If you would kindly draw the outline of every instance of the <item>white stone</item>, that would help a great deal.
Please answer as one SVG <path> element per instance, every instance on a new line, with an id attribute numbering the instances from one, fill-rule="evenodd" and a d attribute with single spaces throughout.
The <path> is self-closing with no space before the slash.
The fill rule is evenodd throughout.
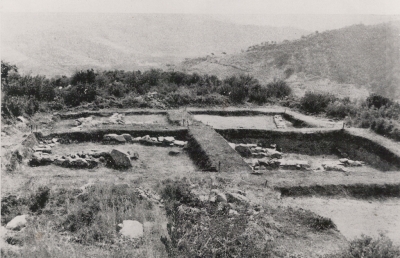
<path id="1" fill-rule="evenodd" d="M 126 237 L 133 238 L 138 238 L 142 237 L 144 233 L 143 226 L 140 222 L 131 220 L 125 220 L 122 222 L 124 223 L 117 225 L 121 227 L 120 233 L 124 236 Z"/>
<path id="2" fill-rule="evenodd" d="M 25 226 L 27 222 L 26 219 L 26 215 L 19 215 L 21 216 L 17 216 L 9 222 L 7 223 L 6 228 L 6 229 L 17 230 Z"/>

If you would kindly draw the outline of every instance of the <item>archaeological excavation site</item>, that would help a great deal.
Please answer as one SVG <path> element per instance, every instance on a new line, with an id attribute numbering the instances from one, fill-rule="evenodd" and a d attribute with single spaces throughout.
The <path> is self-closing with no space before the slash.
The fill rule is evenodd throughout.
<path id="1" fill-rule="evenodd" d="M 96 257 L 188 257 L 200 252 L 200 257 L 223 257 L 223 248 L 230 248 L 231 254 L 259 257 L 281 257 L 285 254 L 304 255 L 291 257 L 340 257 L 331 255 L 340 252 L 347 242 L 363 234 L 378 236 L 382 232 L 395 243 L 399 243 L 399 225 L 395 223 L 400 213 L 400 149 L 388 139 L 374 135 L 367 131 L 345 128 L 342 122 L 306 116 L 286 109 L 202 109 L 192 108 L 172 110 L 137 110 L 57 112 L 42 118 L 40 126 L 26 126 L 21 136 L 8 139 L 19 142 L 9 149 L 2 169 L 7 171 L 2 180 L 2 217 L 3 239 L 8 246 L 7 252 L 29 253 L 24 247 L 34 245 L 45 250 L 47 245 L 61 246 L 51 254 L 64 257 L 61 250 L 70 248 L 80 258 L 93 252 Z M 214 249 L 204 246 L 208 241 Z M 377 221 L 373 228 L 369 221 Z M 193 245 L 200 249 L 193 250 Z"/>

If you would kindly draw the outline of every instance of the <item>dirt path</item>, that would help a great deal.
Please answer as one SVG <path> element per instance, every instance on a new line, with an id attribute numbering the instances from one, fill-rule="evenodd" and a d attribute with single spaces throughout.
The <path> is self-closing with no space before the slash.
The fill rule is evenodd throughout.
<path id="1" fill-rule="evenodd" d="M 322 216 L 331 218 L 338 228 L 341 233 L 349 240 L 353 239 L 360 236 L 363 234 L 371 236 L 378 236 L 380 232 L 385 233 L 395 244 L 400 245 L 400 199 L 388 199 L 383 201 L 373 200 L 373 201 L 349 199 L 344 198 L 336 199 L 318 198 L 314 197 L 312 198 L 284 198 L 283 202 L 285 205 L 298 207 L 310 210 Z"/>

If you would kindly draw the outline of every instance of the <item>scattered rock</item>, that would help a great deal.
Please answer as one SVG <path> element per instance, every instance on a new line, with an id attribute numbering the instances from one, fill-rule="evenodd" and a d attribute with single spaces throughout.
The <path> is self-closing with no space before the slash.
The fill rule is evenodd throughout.
<path id="1" fill-rule="evenodd" d="M 132 139 L 132 141 L 133 143 L 140 142 L 140 141 L 142 137 L 136 137 Z"/>
<path id="2" fill-rule="evenodd" d="M 173 143 L 175 145 L 180 147 L 184 147 L 186 144 L 186 142 L 184 141 L 175 140 Z"/>
<path id="3" fill-rule="evenodd" d="M 131 135 L 129 134 L 122 134 L 122 135 L 125 139 L 127 142 L 133 142 L 133 139 Z"/>
<path id="4" fill-rule="evenodd" d="M 241 195 L 242 194 L 228 192 L 227 194 L 226 192 L 227 201 L 231 203 L 246 204 L 250 203 L 249 202 L 249 201 L 245 196 Z"/>
<path id="5" fill-rule="evenodd" d="M 113 134 L 106 134 L 105 136 L 104 134 L 103 140 L 106 141 L 112 141 L 118 143 L 125 143 L 126 141 L 125 137 L 121 135 Z"/>
<path id="6" fill-rule="evenodd" d="M 27 147 L 32 148 L 37 145 L 39 144 L 35 135 L 36 134 L 31 133 L 31 134 L 26 137 L 26 138 L 22 143 L 23 146 Z"/>
<path id="7" fill-rule="evenodd" d="M 88 166 L 88 165 L 87 161 L 81 158 L 78 158 L 73 160 L 69 163 L 69 167 L 74 168 L 87 168 Z"/>
<path id="8" fill-rule="evenodd" d="M 32 149 L 36 152 L 39 152 L 51 154 L 52 152 L 51 148 L 46 146 L 42 148 L 40 147 L 35 147 Z"/>
<path id="9" fill-rule="evenodd" d="M 173 137 L 164 137 L 164 142 L 169 143 L 173 143 L 175 140 L 175 138 Z"/>
<path id="10" fill-rule="evenodd" d="M 284 159 L 280 161 L 280 167 L 284 169 L 303 169 L 311 167 L 309 166 L 311 165 L 307 162 L 309 161 L 297 160 L 286 160 Z"/>
<path id="11" fill-rule="evenodd" d="M 99 157 L 108 158 L 110 155 L 110 153 L 106 152 L 95 152 L 97 153 L 93 153 L 90 155 L 94 158 L 101 158 Z"/>
<path id="12" fill-rule="evenodd" d="M 213 189 L 212 191 L 211 189 L 211 194 L 215 196 L 215 201 L 220 202 L 227 203 L 228 200 L 227 199 L 226 195 L 222 192 L 217 189 Z"/>
<path id="13" fill-rule="evenodd" d="M 133 239 L 142 237 L 144 233 L 143 229 L 143 225 L 140 222 L 131 220 L 124 220 L 123 223 L 118 225 L 121 229 L 119 232 L 124 236 Z"/>
<path id="14" fill-rule="evenodd" d="M 128 154 L 130 155 L 130 159 L 134 160 L 138 160 L 139 158 L 139 154 L 136 152 L 135 151 L 132 155 L 128 150 Z"/>
<path id="15" fill-rule="evenodd" d="M 181 152 L 182 151 L 175 150 L 171 150 L 170 152 L 169 150 L 169 155 L 174 156 L 176 156 L 180 154 Z"/>
<path id="16" fill-rule="evenodd" d="M 126 169 L 132 167 L 131 162 L 130 164 L 130 159 L 128 155 L 118 150 L 114 149 L 113 149 L 110 154 L 110 160 L 113 167 L 120 169 Z"/>
<path id="17" fill-rule="evenodd" d="M 21 122 L 25 124 L 28 124 L 29 122 L 29 120 L 28 120 L 22 116 L 18 116 L 17 119 L 17 121 Z"/>
<path id="18" fill-rule="evenodd" d="M 235 147 L 235 149 L 242 157 L 249 158 L 253 155 L 252 154 L 249 148 L 249 147 L 244 146 L 240 145 L 239 145 Z"/>
<path id="19" fill-rule="evenodd" d="M 17 216 L 11 220 L 11 221 L 7 223 L 6 228 L 7 229 L 14 230 L 18 230 L 25 226 L 27 222 L 26 219 L 27 215 L 19 215 L 21 216 Z"/>
<path id="20" fill-rule="evenodd" d="M 322 164 L 322 167 L 327 171 L 332 171 L 347 172 L 347 170 L 343 167 L 339 165 L 335 164 Z"/>
<path id="21" fill-rule="evenodd" d="M 228 213 L 229 215 L 234 216 L 239 215 L 239 214 L 236 210 L 230 209 Z"/>

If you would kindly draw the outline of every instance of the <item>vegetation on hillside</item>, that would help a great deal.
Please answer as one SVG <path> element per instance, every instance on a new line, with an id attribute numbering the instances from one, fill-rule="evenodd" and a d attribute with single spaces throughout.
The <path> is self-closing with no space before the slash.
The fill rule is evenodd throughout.
<path id="1" fill-rule="evenodd" d="M 290 77 L 293 73 L 301 73 L 322 78 L 328 78 L 339 83 L 363 85 L 368 86 L 370 91 L 388 97 L 393 97 L 400 94 L 397 87 L 400 83 L 400 39 L 398 35 L 400 34 L 400 28 L 394 24 L 383 24 L 371 26 L 367 26 L 360 24 L 341 29 L 312 34 L 293 41 L 285 41 L 279 44 L 266 42 L 260 45 L 250 47 L 247 51 L 249 56 L 256 56 L 268 61 L 269 66 L 283 70 L 286 77 Z"/>
<path id="2" fill-rule="evenodd" d="M 180 72 L 165 72 L 161 70 L 152 69 L 144 72 L 138 71 L 107 71 L 97 72 L 93 70 L 79 71 L 71 76 L 54 77 L 49 79 L 43 76 L 19 75 L 17 67 L 2 61 L 2 86 L 4 115 L 19 116 L 23 114 L 31 115 L 40 110 L 61 110 L 65 108 L 89 104 L 95 109 L 112 107 L 125 108 L 143 107 L 156 108 L 167 108 L 191 105 L 204 106 L 240 104 L 248 101 L 262 104 L 273 98 L 283 98 L 291 94 L 291 90 L 284 81 L 275 81 L 263 87 L 254 77 L 244 75 L 227 77 L 223 80 L 211 75 L 188 74 Z"/>
<path id="3" fill-rule="evenodd" d="M 364 101 L 352 102 L 349 98 L 339 99 L 330 94 L 307 92 L 304 97 L 302 97 L 296 106 L 298 109 L 306 113 L 319 114 L 324 114 L 331 118 L 340 119 L 344 119 L 348 127 L 369 128 L 379 134 L 397 141 L 400 141 L 400 104 L 380 95 L 372 94 Z"/>
<path id="4" fill-rule="evenodd" d="M 341 99 L 326 93 L 307 92 L 301 99 L 292 95 L 292 90 L 284 80 L 275 80 L 265 85 L 260 84 L 258 80 L 249 75 L 231 76 L 222 80 L 213 75 L 188 74 L 181 72 L 168 72 L 154 69 L 143 72 L 139 71 L 96 71 L 92 70 L 78 71 L 70 77 L 64 76 L 49 79 L 43 76 L 20 75 L 16 66 L 2 61 L 2 116 L 15 117 L 25 114 L 29 116 L 39 111 L 62 110 L 77 107 L 82 107 L 95 110 L 105 108 L 171 108 L 185 106 L 221 106 L 240 105 L 248 102 L 260 105 L 267 103 L 273 103 L 293 108 L 305 113 L 322 114 L 335 119 L 346 119 L 347 126 L 370 128 L 381 135 L 400 141 L 400 104 L 380 95 L 372 94 L 364 101 L 351 101 L 349 97 Z"/>

